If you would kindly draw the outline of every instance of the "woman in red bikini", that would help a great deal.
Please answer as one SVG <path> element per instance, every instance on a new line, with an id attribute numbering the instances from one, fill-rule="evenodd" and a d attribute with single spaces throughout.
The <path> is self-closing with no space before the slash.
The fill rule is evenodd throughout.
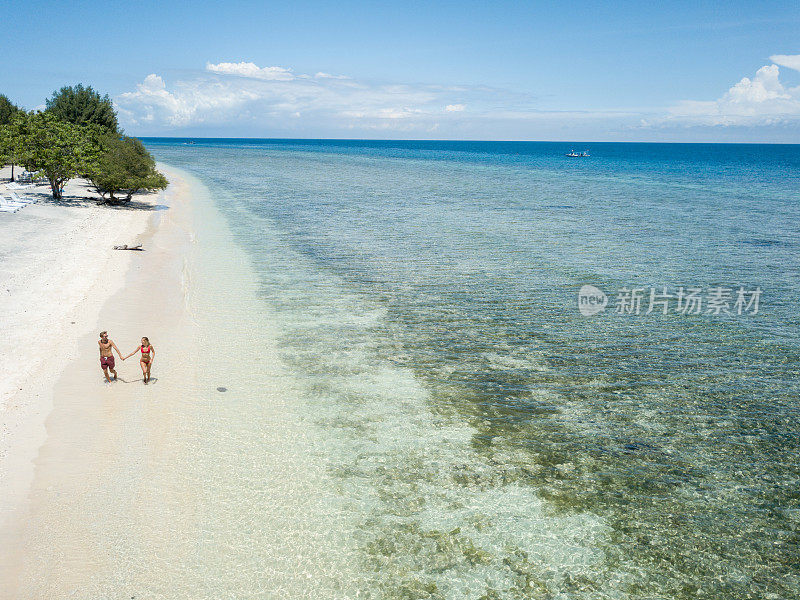
<path id="1" fill-rule="evenodd" d="M 155 349 L 150 343 L 148 337 L 143 337 L 141 341 L 141 345 L 124 358 L 123 361 L 137 352 L 141 352 L 140 364 L 143 374 L 143 381 L 146 385 L 150 380 L 150 373 L 155 354 Z"/>

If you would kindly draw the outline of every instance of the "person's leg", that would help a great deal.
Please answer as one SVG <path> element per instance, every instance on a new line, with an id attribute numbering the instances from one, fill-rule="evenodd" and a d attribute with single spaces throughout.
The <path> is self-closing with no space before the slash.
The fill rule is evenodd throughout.
<path id="1" fill-rule="evenodd" d="M 113 378 L 115 381 L 118 377 L 116 370 L 114 368 L 110 368 L 109 370 L 113 374 Z"/>
<path id="2" fill-rule="evenodd" d="M 147 365 L 144 361 L 140 361 L 140 365 L 142 370 L 143 376 L 143 381 L 146 385 L 147 381 Z"/>
<path id="3" fill-rule="evenodd" d="M 111 382 L 108 371 L 108 368 L 104 366 L 103 368 L 103 372 L 105 377 L 108 382 Z"/>
<path id="4" fill-rule="evenodd" d="M 147 367 L 147 380 L 149 384 L 149 382 L 151 378 L 151 364 L 152 363 L 148 362 Z"/>

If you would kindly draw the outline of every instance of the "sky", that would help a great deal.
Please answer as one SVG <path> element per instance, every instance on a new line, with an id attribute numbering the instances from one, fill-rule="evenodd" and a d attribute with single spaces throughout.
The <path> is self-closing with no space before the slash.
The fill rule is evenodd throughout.
<path id="1" fill-rule="evenodd" d="M 471 2 L 346 2 L 220 2 L 84 0 L 80 3 L 0 0 L 0 92 L 29 110 L 43 107 L 46 98 L 63 85 L 86 84 L 113 98 L 126 134 L 144 136 L 547 140 L 601 141 L 770 142 L 800 143 L 800 2 L 624 2 Z"/>

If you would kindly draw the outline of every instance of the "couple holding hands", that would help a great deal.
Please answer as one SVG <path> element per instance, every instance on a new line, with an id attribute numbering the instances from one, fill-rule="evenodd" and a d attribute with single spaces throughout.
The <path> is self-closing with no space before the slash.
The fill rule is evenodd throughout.
<path id="1" fill-rule="evenodd" d="M 128 358 L 137 352 L 141 352 L 140 365 L 142 370 L 144 385 L 150 381 L 150 374 L 151 368 L 155 355 L 155 349 L 150 343 L 148 337 L 143 337 L 141 341 L 141 345 L 123 358 L 119 350 L 113 341 L 109 340 L 107 332 L 104 331 L 100 333 L 99 347 L 100 351 L 100 363 L 107 381 L 110 382 L 113 380 L 109 377 L 109 370 L 113 375 L 113 379 L 117 380 L 117 374 L 115 370 L 115 360 L 112 353 L 112 349 L 116 351 L 119 357 L 123 360 Z"/>

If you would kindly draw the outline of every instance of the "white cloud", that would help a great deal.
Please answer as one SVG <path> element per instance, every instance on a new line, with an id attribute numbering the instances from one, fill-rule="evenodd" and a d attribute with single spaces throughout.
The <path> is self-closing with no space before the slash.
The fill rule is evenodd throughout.
<path id="1" fill-rule="evenodd" d="M 124 93 L 115 99 L 123 120 L 135 125 L 144 123 L 158 126 L 179 127 L 208 121 L 210 117 L 244 105 L 258 97 L 254 92 L 243 87 L 216 85 L 211 81 L 209 86 L 200 86 L 187 82 L 179 82 L 175 91 L 168 91 L 164 80 L 156 74 L 150 74 L 136 87 L 136 91 Z"/>
<path id="2" fill-rule="evenodd" d="M 207 63 L 206 70 L 216 73 L 234 75 L 251 78 L 269 80 L 289 81 L 294 79 L 295 75 L 288 69 L 276 66 L 259 68 L 256 64 L 250 62 L 230 63 L 222 62 L 217 64 Z"/>
<path id="3" fill-rule="evenodd" d="M 139 88 L 145 90 L 155 93 L 157 93 L 165 89 L 165 84 L 162 78 L 154 74 L 150 74 L 144 79 L 143 83 L 139 85 Z"/>
<path id="4" fill-rule="evenodd" d="M 775 64 L 786 67 L 790 69 L 800 71 L 800 55 L 771 55 L 770 60 Z"/>
<path id="5" fill-rule="evenodd" d="M 786 88 L 780 80 L 780 71 L 777 63 L 760 67 L 753 78 L 744 77 L 717 100 L 711 101 L 683 101 L 669 109 L 668 114 L 662 122 L 682 123 L 688 125 L 732 126 L 756 126 L 800 122 L 800 87 Z M 795 58 L 797 57 L 776 56 L 771 58 Z"/>
<path id="6" fill-rule="evenodd" d="M 575 107 L 563 111 L 536 106 L 529 95 L 483 86 L 454 86 L 371 82 L 327 73 L 301 74 L 284 67 L 261 67 L 251 62 L 207 63 L 205 69 L 174 81 L 166 81 L 157 74 L 149 74 L 135 89 L 114 98 L 122 126 L 137 135 L 194 134 L 267 136 L 271 135 L 333 137 L 340 135 L 370 137 L 374 131 L 385 137 L 435 136 L 466 139 L 628 139 L 659 140 L 674 134 L 674 140 L 698 138 L 731 140 L 736 126 L 761 127 L 776 139 L 786 142 L 800 129 L 800 87 L 788 87 L 781 80 L 780 66 L 796 66 L 798 56 L 774 55 L 774 63 L 760 68 L 753 77 L 744 77 L 715 100 L 686 100 L 665 110 L 605 110 Z M 694 126 L 701 133 L 685 133 Z"/>
<path id="7" fill-rule="evenodd" d="M 779 81 L 779 66 L 770 64 L 759 69 L 752 80 L 745 77 L 728 91 L 724 100 L 733 105 L 759 104 L 774 100 L 792 99 Z"/>
<path id="8" fill-rule="evenodd" d="M 454 94 L 472 97 L 477 103 L 495 101 L 498 91 L 484 88 L 451 88 L 430 85 L 382 84 L 354 80 L 349 77 L 318 72 L 313 76 L 293 73 L 291 69 L 280 67 L 262 67 L 250 62 L 228 63 L 207 63 L 205 71 L 168 85 L 158 74 L 148 75 L 133 91 L 122 94 L 115 99 L 124 126 L 151 131 L 199 127 L 249 124 L 262 132 L 284 127 L 317 126 L 346 130 L 357 128 L 410 130 L 417 127 L 422 131 L 436 129 L 436 119 L 443 117 L 441 106 L 453 113 L 464 111 L 465 105 L 452 102 Z"/>

